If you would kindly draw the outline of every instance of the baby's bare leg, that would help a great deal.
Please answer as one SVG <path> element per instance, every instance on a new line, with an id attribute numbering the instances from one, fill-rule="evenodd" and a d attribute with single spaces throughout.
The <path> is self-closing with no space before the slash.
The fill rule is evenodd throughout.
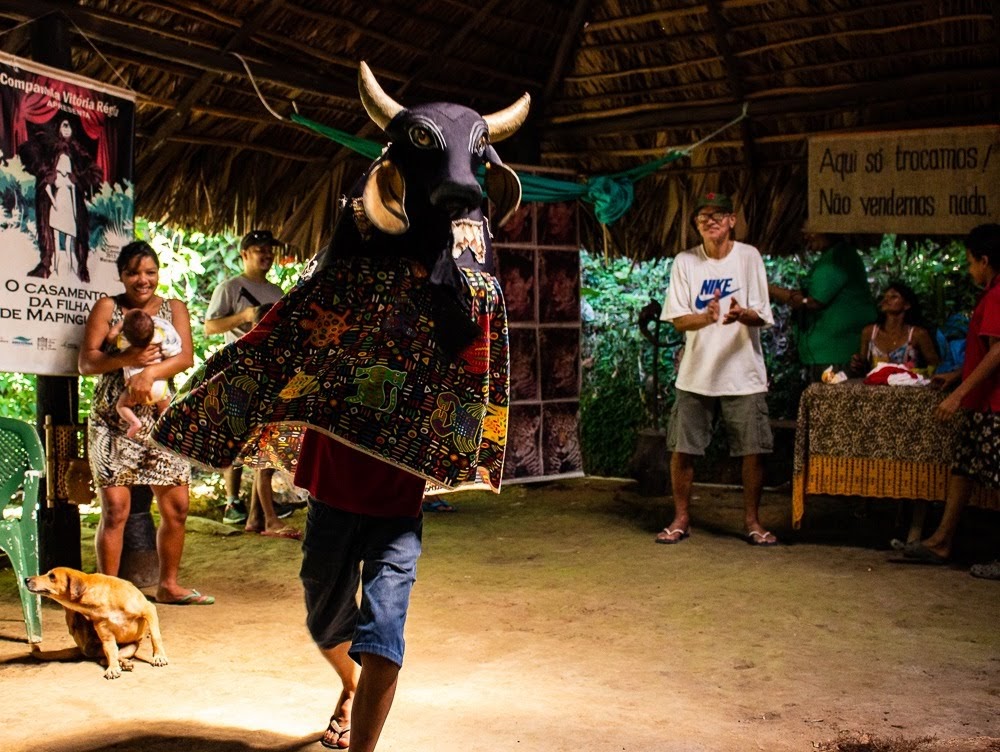
<path id="1" fill-rule="evenodd" d="M 130 438 L 134 437 L 142 427 L 142 424 L 131 407 L 136 403 L 130 397 L 128 390 L 126 388 L 120 395 L 116 404 L 116 409 L 119 415 L 128 425 L 126 436 Z"/>

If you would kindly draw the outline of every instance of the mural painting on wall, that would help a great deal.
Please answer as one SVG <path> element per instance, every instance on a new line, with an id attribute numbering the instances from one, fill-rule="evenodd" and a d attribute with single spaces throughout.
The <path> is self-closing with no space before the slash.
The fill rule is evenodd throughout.
<path id="1" fill-rule="evenodd" d="M 88 313 L 96 300 L 121 289 L 115 262 L 121 246 L 133 239 L 133 183 L 134 94 L 80 76 L 0 53 L 0 245 L 5 259 L 0 291 L 0 371 L 53 375 L 76 374 L 78 349 Z"/>
<path id="2" fill-rule="evenodd" d="M 580 350 L 580 275 L 578 206 L 576 202 L 524 203 L 504 227 L 494 229 L 493 243 L 506 302 L 510 331 L 510 357 L 511 403 L 504 480 L 516 482 L 543 478 L 580 476 L 583 471 L 579 442 Z"/>

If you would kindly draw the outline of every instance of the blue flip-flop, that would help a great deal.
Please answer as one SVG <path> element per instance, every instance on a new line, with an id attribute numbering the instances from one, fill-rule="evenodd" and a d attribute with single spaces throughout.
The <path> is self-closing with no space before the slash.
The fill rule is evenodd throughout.
<path id="1" fill-rule="evenodd" d="M 455 507 L 440 499 L 435 499 L 431 500 L 424 500 L 422 503 L 422 511 L 427 512 L 439 512 L 448 513 L 456 511 Z"/>

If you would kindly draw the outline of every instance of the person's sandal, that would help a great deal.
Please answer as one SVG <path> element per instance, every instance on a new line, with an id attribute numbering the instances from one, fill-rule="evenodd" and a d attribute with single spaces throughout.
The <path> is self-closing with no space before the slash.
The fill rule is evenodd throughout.
<path id="1" fill-rule="evenodd" d="M 1000 559 L 989 563 L 973 565 L 970 569 L 970 575 L 977 578 L 995 580 L 1000 580 Z"/>
<path id="2" fill-rule="evenodd" d="M 227 505 L 222 520 L 225 524 L 236 525 L 244 524 L 248 518 L 248 514 L 244 506 L 241 502 L 237 502 Z"/>

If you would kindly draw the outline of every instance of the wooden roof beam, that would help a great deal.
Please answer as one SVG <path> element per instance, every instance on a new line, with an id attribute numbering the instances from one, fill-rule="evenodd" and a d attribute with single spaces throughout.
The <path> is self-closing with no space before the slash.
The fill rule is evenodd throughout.
<path id="1" fill-rule="evenodd" d="M 565 28 L 555 59 L 551 64 L 549 76 L 546 82 L 536 109 L 536 119 L 548 109 L 556 89 L 572 62 L 571 55 L 580 37 L 580 31 L 590 7 L 590 0 L 576 0 L 570 19 Z"/>
<path id="2" fill-rule="evenodd" d="M 588 23 L 585 33 L 594 34 L 608 30 L 615 30 L 631 26 L 679 19 L 694 15 L 700 15 L 708 12 L 705 4 L 686 8 L 680 8 L 642 14 L 637 14 Z M 752 7 L 771 3 L 771 0 L 723 0 L 721 4 L 723 9 Z"/>
<path id="3" fill-rule="evenodd" d="M 867 101 L 896 96 L 923 95 L 930 89 L 955 90 L 962 87 L 972 90 L 1000 85 L 1000 64 L 957 70 L 938 71 L 846 86 L 833 91 L 794 97 L 785 97 L 755 101 L 751 110 L 754 117 L 783 116 L 795 111 L 806 112 L 841 106 L 854 106 Z M 605 118 L 599 113 L 551 118 L 543 128 L 543 138 L 582 138 L 660 128 L 702 125 L 730 120 L 738 110 L 738 105 L 714 100 L 691 106 L 678 106 L 674 103 L 654 104 Z"/>
<path id="4" fill-rule="evenodd" d="M 438 57 L 438 51 L 410 43 L 396 35 L 383 33 L 367 25 L 359 23 L 343 16 L 311 10 L 293 2 L 285 2 L 286 9 L 314 23 L 319 23 L 339 31 L 338 27 L 343 27 L 364 37 L 421 58 Z M 510 48 L 494 41 L 488 36 L 479 36 L 476 43 L 492 50 L 498 54 L 510 53 Z M 527 51 L 518 51 L 517 56 L 528 62 L 532 66 L 537 66 L 544 62 L 540 56 Z M 462 58 L 461 64 L 470 69 L 496 76 L 498 71 L 483 66 L 471 64 Z M 436 33 L 445 34 L 449 32 L 448 27 L 435 23 Z M 350 66 L 356 71 L 358 61 L 353 60 Z M 414 16 L 415 20 L 426 23 L 426 19 Z"/>
<path id="5" fill-rule="evenodd" d="M 940 15 L 930 19 L 887 27 L 874 27 L 867 25 L 863 28 L 848 30 L 839 30 L 790 39 L 744 50 L 738 54 L 742 57 L 806 43 L 810 44 L 850 36 L 883 35 L 917 28 L 938 26 L 955 22 L 982 22 L 992 18 L 983 14 L 955 14 L 950 16 Z M 641 40 L 627 40 L 604 43 L 583 43 L 580 48 L 582 52 L 612 52 L 617 50 L 634 51 L 652 48 L 662 48 L 669 44 L 684 43 L 711 36 L 711 30 L 659 36 Z M 792 17 L 739 27 L 740 33 L 759 27 L 787 25 L 820 21 L 824 16 L 806 16 L 801 18 Z M 893 11 L 910 3 L 887 3 L 883 6 L 865 7 L 864 12 L 875 10 Z M 845 17 L 861 13 L 857 12 L 834 14 L 835 18 Z"/>
<path id="6" fill-rule="evenodd" d="M 156 153 L 169 137 L 173 136 L 187 121 L 194 103 L 199 102 L 217 77 L 217 73 L 205 71 L 184 94 L 173 111 L 159 127 L 147 143 L 147 157 Z M 260 4 L 220 51 L 225 54 L 239 49 L 252 36 L 253 32 L 273 16 L 274 12 L 281 8 L 282 2 Z M 158 174 L 172 158 L 168 153 L 157 155 L 149 169 L 152 174 Z"/>
<path id="7" fill-rule="evenodd" d="M 707 5 L 708 15 L 714 30 L 717 47 L 723 59 L 723 66 L 733 95 L 737 103 L 746 102 L 746 88 L 740 72 L 741 63 L 737 60 L 729 40 L 730 27 L 721 10 L 721 0 L 708 0 Z M 754 168 L 757 161 L 750 118 L 743 118 L 739 123 L 743 141 L 745 166 L 748 175 L 753 181 L 755 172 Z"/>
<path id="8" fill-rule="evenodd" d="M 74 5 L 67 0 L 1 0 L 0 14 L 23 21 L 35 19 L 41 14 L 53 12 L 64 12 L 90 39 L 149 56 L 155 59 L 188 66 L 199 72 L 205 71 L 245 78 L 245 72 L 238 60 L 229 55 L 164 38 L 153 29 L 138 30 L 134 25 L 123 24 L 117 16 Z M 340 78 L 311 74 L 299 66 L 253 60 L 254 77 L 260 82 L 265 82 L 291 89 L 300 90 L 335 100 L 348 106 L 356 104 L 356 76 Z"/>

